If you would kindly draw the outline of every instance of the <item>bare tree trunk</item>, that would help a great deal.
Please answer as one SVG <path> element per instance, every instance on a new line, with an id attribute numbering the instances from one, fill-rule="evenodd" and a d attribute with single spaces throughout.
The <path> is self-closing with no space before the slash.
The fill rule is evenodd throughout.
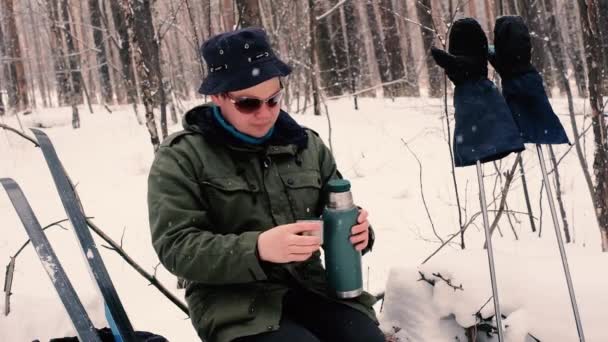
<path id="1" fill-rule="evenodd" d="M 375 29 L 369 24 L 366 8 L 363 0 L 354 0 L 356 3 L 358 16 L 360 20 L 360 32 L 363 38 L 363 43 L 365 47 L 365 62 L 368 66 L 370 85 L 373 86 L 377 86 L 382 83 L 380 75 L 380 71 L 378 65 L 378 60 L 374 49 L 374 45 L 372 35 L 370 31 Z M 384 95 L 382 87 L 377 87 L 374 94 L 378 97 L 383 97 Z"/>
<path id="2" fill-rule="evenodd" d="M 340 9 L 340 20 L 343 34 L 342 38 L 345 51 L 347 66 L 347 76 L 349 84 L 349 90 L 352 95 L 356 92 L 356 86 L 358 82 L 361 67 L 359 58 L 353 58 L 359 55 L 359 51 L 361 51 L 358 39 L 359 35 L 358 33 L 359 29 L 357 19 L 355 6 L 352 1 L 344 4 Z M 358 109 L 357 99 L 357 95 L 354 95 L 355 109 Z"/>
<path id="3" fill-rule="evenodd" d="M 603 85 L 602 94 L 608 96 L 608 0 L 597 0 L 596 9 L 598 21 L 598 31 L 600 35 L 601 39 L 600 46 L 600 50 L 603 55 L 603 63 L 601 80 L 603 80 Z"/>
<path id="4" fill-rule="evenodd" d="M 90 49 L 91 44 L 89 35 L 92 35 L 92 30 L 84 30 L 84 26 L 90 27 L 90 22 L 86 22 L 87 14 L 81 0 L 76 0 L 77 4 L 72 0 L 71 7 L 67 10 L 72 20 L 71 26 L 73 39 L 75 43 L 76 51 L 82 51 L 78 57 L 80 66 L 86 66 L 81 72 L 82 82 L 81 84 L 89 104 L 98 104 L 100 97 L 97 91 L 98 87 L 98 78 L 94 76 L 97 75 L 94 67 L 89 67 L 97 64 L 95 60 L 93 49 Z"/>
<path id="5" fill-rule="evenodd" d="M 236 2 L 238 14 L 238 19 L 237 26 L 242 27 L 256 26 L 261 27 L 262 25 L 258 0 L 235 0 Z"/>
<path id="6" fill-rule="evenodd" d="M 484 0 L 484 7 L 487 25 L 487 32 L 488 32 L 490 36 L 494 29 L 494 25 L 495 17 L 496 17 L 493 13 L 493 9 L 492 0 Z M 500 3 L 500 0 L 496 0 L 499 1 Z"/>
<path id="7" fill-rule="evenodd" d="M 316 26 L 314 0 L 308 0 L 309 9 L 308 13 L 309 17 L 309 33 L 310 37 L 309 39 L 310 61 L 310 77 L 312 88 L 312 93 L 314 109 L 314 115 L 321 115 L 320 102 L 320 98 L 318 80 L 317 73 L 318 69 L 317 52 L 317 46 L 315 37 L 317 33 L 316 32 Z"/>
<path id="8" fill-rule="evenodd" d="M 133 44 L 136 48 L 135 56 L 137 68 L 139 74 L 142 99 L 145 109 L 146 124 L 154 151 L 157 151 L 160 145 L 160 141 L 154 113 L 154 108 L 158 101 L 156 97 L 160 87 L 161 87 L 158 70 L 160 68 L 159 53 L 159 47 L 154 28 L 153 23 L 150 0 L 130 0 L 129 4 L 130 8 L 126 13 L 126 21 L 128 26 L 132 31 Z"/>
<path id="9" fill-rule="evenodd" d="M 20 43 L 15 17 L 13 0 L 2 0 L 3 15 L 2 18 L 6 26 L 6 38 L 4 42 L 6 53 L 10 61 L 9 63 L 10 75 L 8 86 L 9 93 L 8 106 L 13 108 L 17 111 L 23 110 L 29 106 L 29 101 L 27 89 L 28 86 L 24 66 L 22 59 Z"/>
<path id="10" fill-rule="evenodd" d="M 398 20 L 399 28 L 399 36 L 403 38 L 400 40 L 402 43 L 402 50 L 405 51 L 405 60 L 404 58 L 406 81 L 404 88 L 405 96 L 419 97 L 418 73 L 416 69 L 416 63 L 413 54 L 412 36 L 405 20 Z M 402 13 L 402 18 L 410 18 L 408 7 L 406 1 L 397 1 L 397 5 L 396 9 L 397 13 Z"/>
<path id="11" fill-rule="evenodd" d="M 553 76 L 553 71 L 551 67 L 551 58 L 549 54 L 550 52 L 544 38 L 546 37 L 548 31 L 544 25 L 545 20 L 544 9 L 542 1 L 537 0 L 533 1 L 523 0 L 518 0 L 518 7 L 521 12 L 520 14 L 525 20 L 530 28 L 531 33 L 532 53 L 532 64 L 541 72 L 547 91 L 547 95 L 551 97 L 551 92 L 555 84 Z"/>
<path id="12" fill-rule="evenodd" d="M 63 32 L 65 37 L 65 41 L 68 51 L 68 57 L 71 79 L 72 100 L 71 103 L 82 104 L 83 100 L 82 92 L 83 80 L 81 72 L 79 54 L 74 41 L 74 36 L 71 27 L 70 5 L 69 0 L 62 0 L 61 4 L 63 23 Z"/>
<path id="13" fill-rule="evenodd" d="M 54 62 L 54 68 L 56 84 L 56 89 L 58 100 L 58 105 L 62 106 L 70 103 L 71 96 L 70 94 L 71 90 L 68 67 L 66 63 L 66 55 L 63 44 L 63 36 L 61 32 L 58 8 L 58 0 L 47 0 L 48 12 L 51 25 L 50 29 L 51 31 L 49 40 Z"/>
<path id="14" fill-rule="evenodd" d="M 10 71 L 8 63 L 0 63 L 0 89 L 2 89 L 1 84 L 2 80 L 6 84 L 10 83 Z M 5 46 L 4 41 L 4 36 L 2 26 L 0 23 L 0 56 L 5 56 L 7 55 Z M 0 92 L 0 116 L 4 115 L 6 111 L 2 97 L 3 97 L 2 92 Z M 8 84 L 4 89 L 8 89 Z"/>
<path id="15" fill-rule="evenodd" d="M 339 70 L 343 69 L 340 65 L 344 58 L 339 58 L 336 45 L 341 42 L 340 37 L 336 32 L 340 28 L 334 26 L 334 19 L 338 17 L 339 13 L 335 11 L 322 19 L 316 21 L 315 17 L 319 16 L 329 9 L 329 3 L 322 1 L 316 4 L 312 15 L 315 35 L 314 39 L 316 48 L 320 82 L 327 96 L 335 96 L 341 94 L 343 86 L 341 74 Z"/>
<path id="16" fill-rule="evenodd" d="M 594 203 L 595 211 L 602 239 L 602 251 L 608 251 L 608 146 L 606 116 L 600 111 L 603 107 L 603 101 L 601 93 L 601 59 L 602 57 L 599 36 L 593 32 L 598 32 L 597 1 L 593 0 L 578 0 L 579 7 L 583 31 L 583 37 L 586 49 L 586 57 L 588 72 L 588 80 L 589 96 L 592 113 L 592 123 L 594 135 L 595 149 L 594 162 L 593 166 L 595 179 L 594 196 Z"/>
<path id="17" fill-rule="evenodd" d="M 119 50 L 119 55 L 121 63 L 122 78 L 120 82 L 124 82 L 129 100 L 130 103 L 136 104 L 138 97 L 136 80 L 132 60 L 132 51 L 131 42 L 127 25 L 126 20 L 125 8 L 118 2 L 121 0 L 110 0 L 110 6 L 115 27 L 118 34 Z"/>
<path id="18" fill-rule="evenodd" d="M 585 72 L 583 45 L 582 44 L 580 34 L 580 26 L 576 23 L 577 18 L 576 13 L 579 12 L 576 1 L 564 1 L 565 9 L 565 14 L 567 26 L 567 34 L 565 35 L 569 44 L 566 50 L 572 63 L 579 97 L 584 97 L 588 96 Z"/>
<path id="19" fill-rule="evenodd" d="M 102 97 L 105 103 L 109 104 L 113 103 L 113 92 L 107 60 L 106 49 L 101 22 L 101 10 L 99 0 L 88 0 L 90 18 L 93 32 L 93 36 L 96 53 Z"/>
<path id="20" fill-rule="evenodd" d="M 233 30 L 235 26 L 234 9 L 234 5 L 233 0 L 222 0 L 222 20 L 224 31 L 229 31 Z"/>
<path id="21" fill-rule="evenodd" d="M 432 13 L 431 2 L 430 0 L 419 0 L 416 6 L 419 21 L 422 26 L 421 31 L 423 42 L 429 81 L 429 97 L 438 98 L 442 96 L 441 85 L 441 74 L 439 68 L 434 61 L 430 53 L 430 50 L 434 43 L 435 34 L 433 20 L 431 13 Z"/>
<path id="22" fill-rule="evenodd" d="M 395 16 L 395 10 L 393 7 L 391 0 L 380 0 L 379 7 L 379 13 L 383 36 L 383 49 L 387 57 L 388 74 L 386 74 L 388 82 L 403 79 L 405 79 L 405 70 L 403 62 L 402 52 L 401 48 L 397 22 Z M 405 92 L 404 89 L 404 85 L 400 83 L 398 83 L 385 87 L 393 96 L 403 96 Z"/>
<path id="23" fill-rule="evenodd" d="M 503 12 L 504 15 L 510 14 L 511 15 L 515 15 L 519 13 L 517 6 L 517 0 L 503 0 L 503 7 L 504 5 Z M 496 5 L 498 9 L 500 1 L 500 0 L 496 0 Z M 497 11 L 497 15 L 498 15 L 502 12 L 501 11 Z"/>
<path id="24" fill-rule="evenodd" d="M 42 99 L 44 108 L 50 106 L 50 100 L 48 96 L 46 78 L 42 76 L 45 71 L 42 65 L 43 56 L 41 52 L 40 43 L 40 32 L 38 28 L 37 22 L 34 16 L 34 12 L 32 6 L 31 0 L 28 0 L 27 4 L 31 27 L 33 34 L 33 41 L 36 64 L 36 71 L 38 82 L 39 89 Z"/>

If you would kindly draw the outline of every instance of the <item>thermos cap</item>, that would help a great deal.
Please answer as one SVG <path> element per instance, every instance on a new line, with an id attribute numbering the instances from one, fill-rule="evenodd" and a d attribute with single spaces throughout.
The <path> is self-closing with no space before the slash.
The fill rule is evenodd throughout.
<path id="1" fill-rule="evenodd" d="M 330 180 L 327 185 L 327 188 L 329 192 L 334 193 L 341 193 L 350 191 L 351 187 L 351 185 L 349 181 L 344 179 L 333 179 L 335 180 Z"/>

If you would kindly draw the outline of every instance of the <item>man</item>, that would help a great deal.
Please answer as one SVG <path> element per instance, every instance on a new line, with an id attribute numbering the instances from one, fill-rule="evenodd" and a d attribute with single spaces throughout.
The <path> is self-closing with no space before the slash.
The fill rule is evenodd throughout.
<path id="1" fill-rule="evenodd" d="M 320 238 L 302 233 L 319 231 L 320 224 L 295 222 L 319 217 L 324 205 L 323 187 L 330 179 L 339 177 L 334 158 L 318 136 L 297 124 L 279 105 L 283 92 L 280 78 L 288 75 L 292 69 L 276 57 L 263 30 L 254 27 L 213 36 L 200 49 L 210 71 L 198 92 L 211 96 L 213 103 L 193 108 L 183 118 L 185 130 L 167 137 L 158 151 L 150 172 L 148 200 L 153 245 L 164 267 L 187 282 L 186 298 L 192 322 L 200 337 L 207 342 L 289 341 L 294 342 L 342 341 L 365 342 L 384 341 L 372 307 L 376 299 L 367 292 L 353 300 L 338 300 L 331 295 L 320 259 Z M 361 210 L 357 225 L 353 227 L 351 241 L 358 250 L 365 252 L 371 249 L 373 238 L 365 210 Z"/>

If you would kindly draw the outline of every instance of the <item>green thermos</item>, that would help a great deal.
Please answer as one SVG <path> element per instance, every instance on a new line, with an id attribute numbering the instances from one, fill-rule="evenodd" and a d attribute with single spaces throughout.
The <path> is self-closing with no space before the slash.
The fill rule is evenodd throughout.
<path id="1" fill-rule="evenodd" d="M 361 253 L 357 251 L 350 240 L 352 227 L 357 224 L 358 210 L 354 204 L 350 188 L 350 182 L 342 179 L 328 181 L 327 187 L 329 194 L 328 202 L 323 212 L 323 230 L 324 240 L 323 245 L 324 251 L 326 272 L 330 288 L 338 298 L 353 298 L 358 296 L 363 292 L 362 283 Z"/>

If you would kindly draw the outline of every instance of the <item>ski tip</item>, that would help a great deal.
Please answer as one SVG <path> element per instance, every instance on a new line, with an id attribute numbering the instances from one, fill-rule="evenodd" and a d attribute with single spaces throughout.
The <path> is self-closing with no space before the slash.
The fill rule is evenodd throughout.
<path id="1" fill-rule="evenodd" d="M 0 178 L 0 183 L 5 189 L 14 188 L 18 188 L 18 185 L 14 179 L 10 178 Z"/>

